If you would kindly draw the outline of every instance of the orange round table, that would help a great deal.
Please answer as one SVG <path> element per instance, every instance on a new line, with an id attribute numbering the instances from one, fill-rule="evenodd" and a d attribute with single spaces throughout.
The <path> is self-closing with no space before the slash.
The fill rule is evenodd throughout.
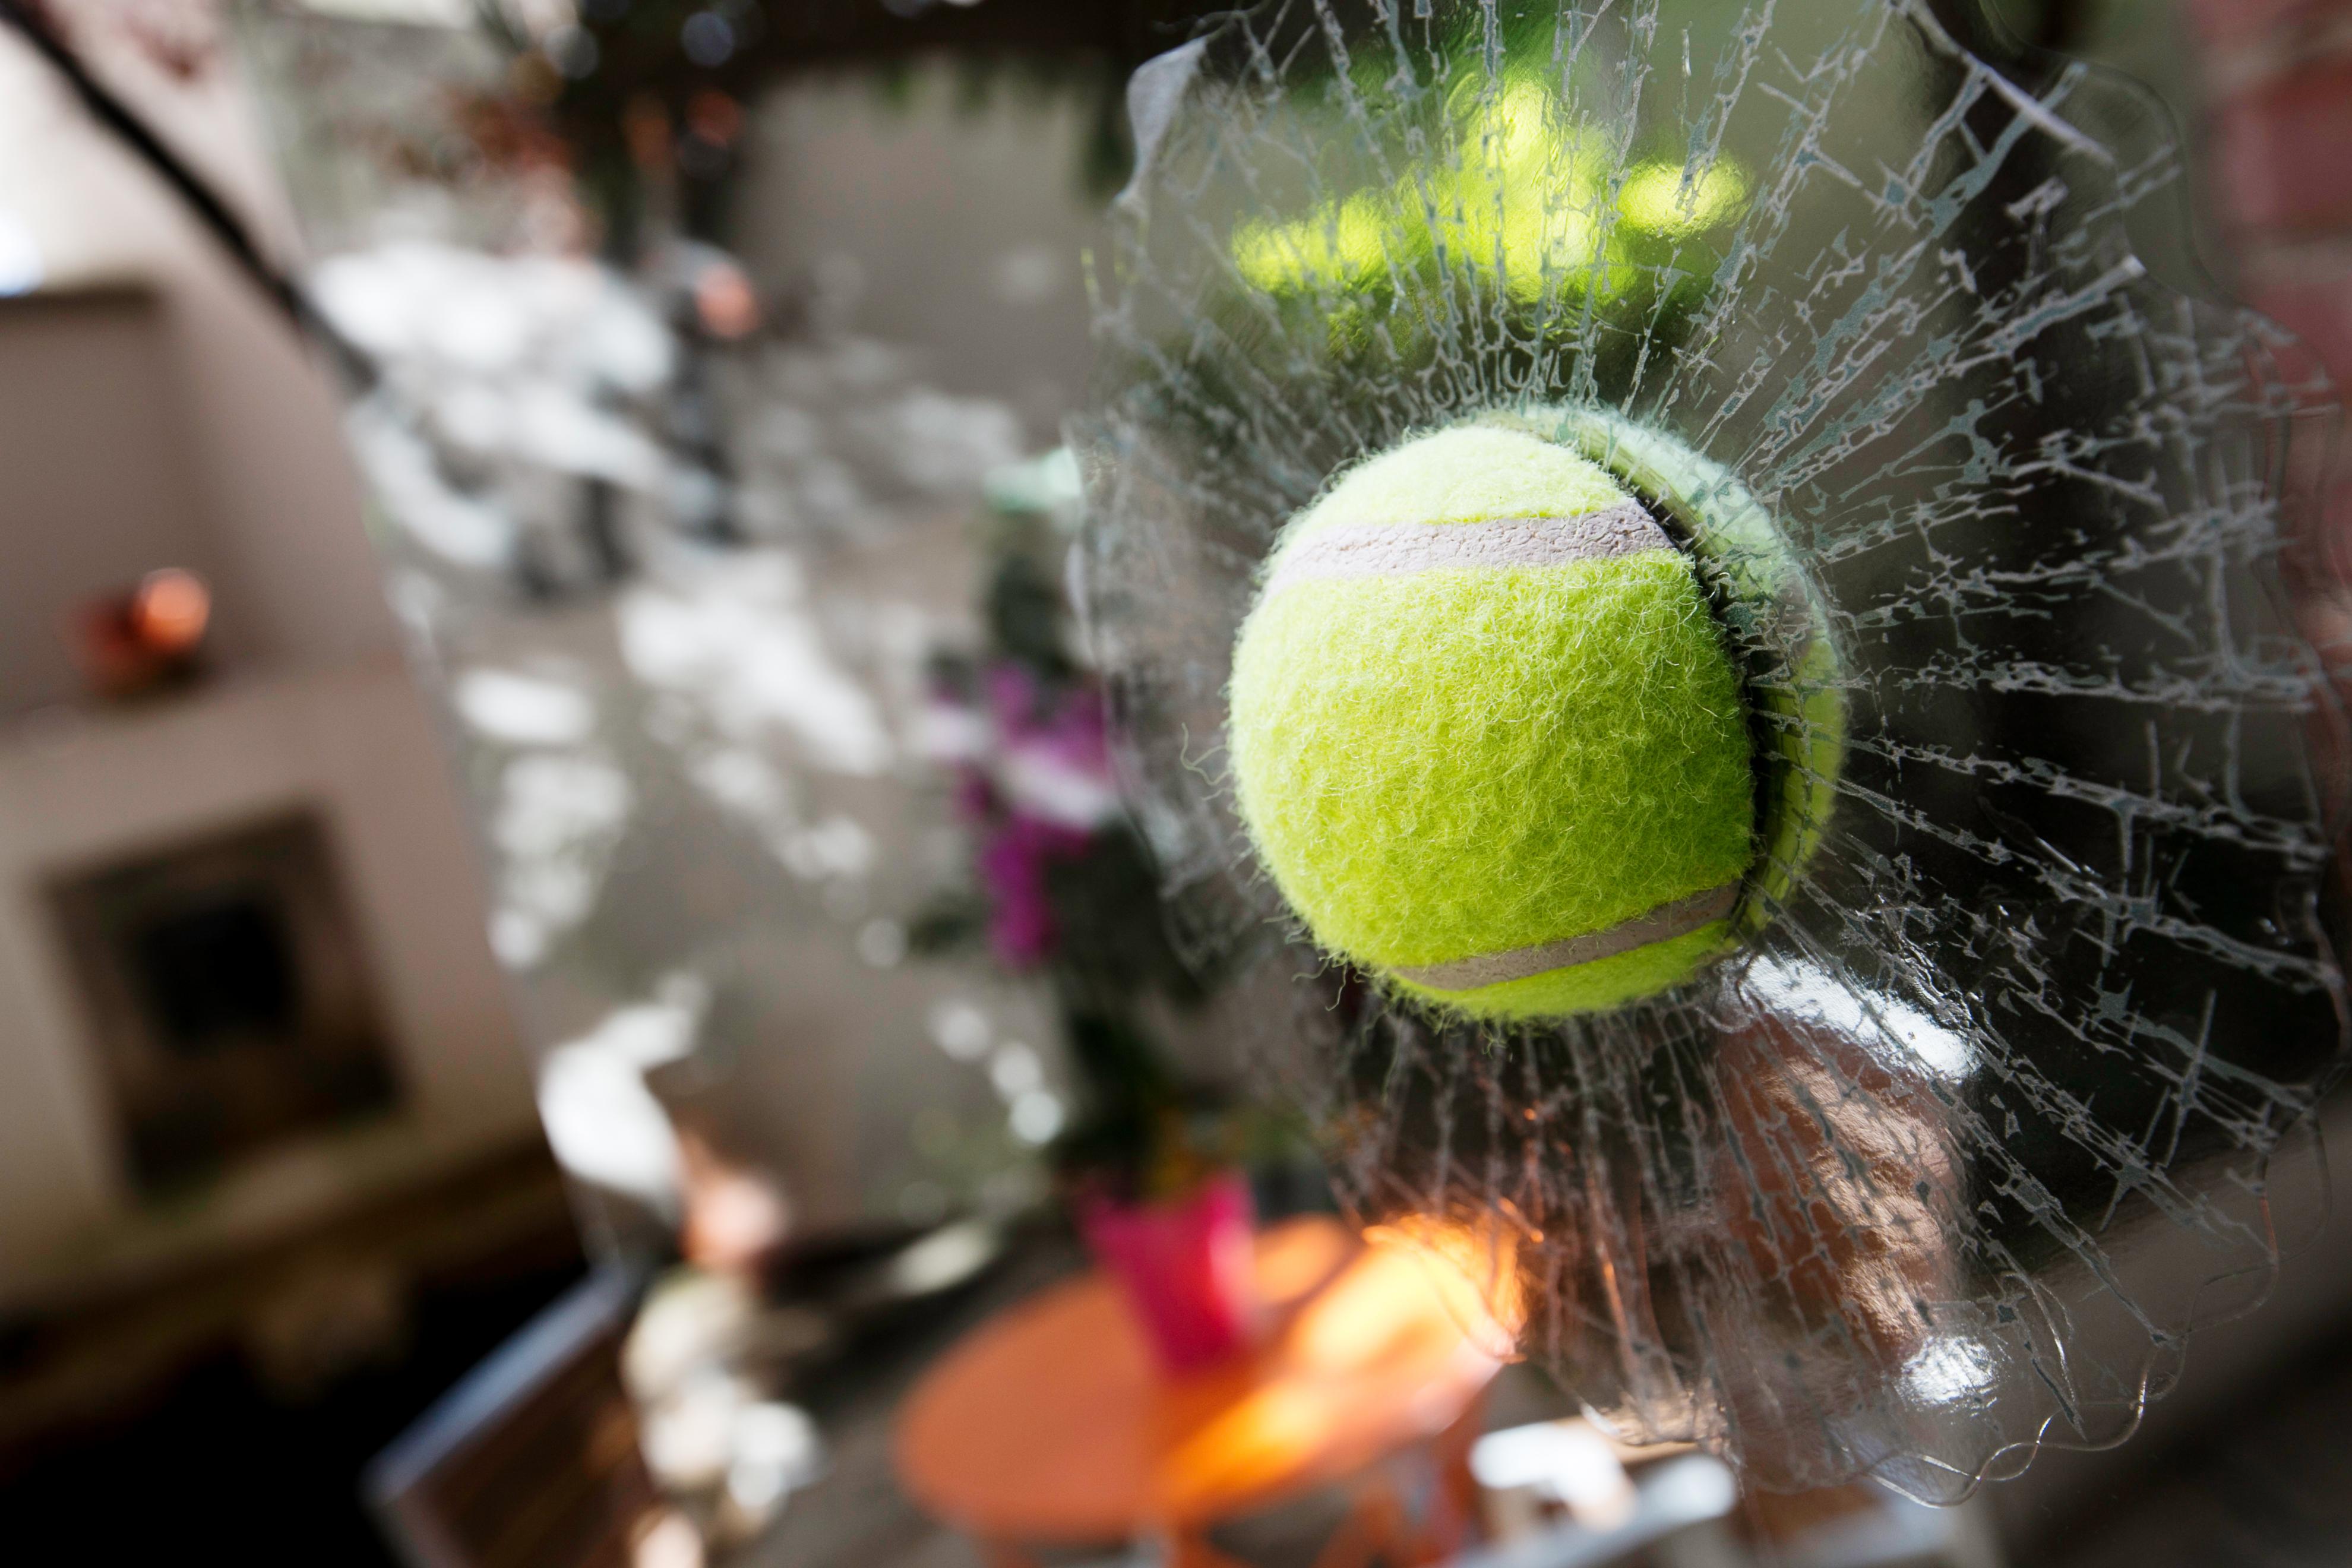
<path id="1" fill-rule="evenodd" d="M 1081 1544 L 1163 1535 L 1177 1564 L 1228 1563 L 1201 1538 L 1204 1529 L 1324 1485 L 1355 1482 L 1357 1505 L 1324 1558 L 1334 1564 L 1381 1551 L 1413 1558 L 1415 1539 L 1456 1543 L 1467 1518 L 1466 1453 L 1481 1394 L 1500 1366 L 1501 1336 L 1466 1278 L 1401 1239 L 1362 1241 L 1339 1223 L 1318 1217 L 1285 1223 L 1258 1237 L 1255 1269 L 1267 1319 L 1258 1348 L 1232 1363 L 1174 1380 L 1160 1373 L 1113 1282 L 1097 1272 L 1052 1289 L 992 1319 L 950 1352 L 907 1400 L 897 1428 L 897 1468 L 910 1495 L 938 1516 L 977 1537 L 999 1563 L 1023 1563 L 1019 1543 Z M 1444 1483 L 1416 1525 L 1406 1502 L 1370 1474 L 1386 1456 L 1427 1442 Z"/>

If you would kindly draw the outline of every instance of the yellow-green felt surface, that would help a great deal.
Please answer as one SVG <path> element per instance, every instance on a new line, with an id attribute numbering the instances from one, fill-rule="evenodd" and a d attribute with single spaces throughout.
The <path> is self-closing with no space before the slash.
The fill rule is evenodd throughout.
<path id="1" fill-rule="evenodd" d="M 1238 804 L 1261 858 L 1279 889 L 1324 948 L 1382 973 L 1530 947 L 1608 928 L 1677 899 L 1740 879 L 1753 853 L 1751 758 L 1738 680 L 1687 558 L 1667 547 L 1541 567 L 1455 568 L 1295 582 L 1260 601 L 1239 634 L 1232 679 L 1230 739 Z M 1628 499 L 1604 470 L 1563 448 L 1516 432 L 1467 427 L 1422 438 L 1351 472 L 1286 532 L 1285 546 L 1334 523 L 1427 523 L 1581 515 Z M 1721 921 L 1615 956 L 1466 992 L 1445 993 L 1391 976 L 1403 990 L 1482 1016 L 1515 1017 L 1593 1010 L 1660 990 L 1686 976 L 1726 940 Z"/>

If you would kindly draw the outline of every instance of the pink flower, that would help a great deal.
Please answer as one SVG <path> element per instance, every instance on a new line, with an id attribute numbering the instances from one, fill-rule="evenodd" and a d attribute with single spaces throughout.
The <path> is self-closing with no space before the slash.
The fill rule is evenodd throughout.
<path id="1" fill-rule="evenodd" d="M 985 772 L 979 766 L 968 764 L 958 770 L 953 795 L 955 809 L 965 820 L 976 824 L 986 824 L 993 821 L 999 814 L 999 794 Z"/>
<path id="2" fill-rule="evenodd" d="M 1049 958 L 1059 937 L 1046 886 L 1049 862 L 1083 853 L 1090 837 L 1081 830 L 1016 813 L 1007 817 L 976 857 L 979 872 L 991 899 L 990 941 L 998 961 L 1014 970 L 1033 968 Z"/>
<path id="3" fill-rule="evenodd" d="M 995 722 L 1001 748 L 1007 752 L 1034 751 L 1060 768 L 1107 780 L 1110 777 L 1108 742 L 1100 694 L 1090 681 L 1079 681 L 1049 692 L 1025 666 L 1007 661 L 993 666 L 985 676 L 989 707 Z"/>

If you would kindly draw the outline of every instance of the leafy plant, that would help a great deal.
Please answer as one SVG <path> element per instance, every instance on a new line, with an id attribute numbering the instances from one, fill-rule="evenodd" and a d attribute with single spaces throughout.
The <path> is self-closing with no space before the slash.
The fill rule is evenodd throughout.
<path id="1" fill-rule="evenodd" d="M 1113 784 L 1100 687 L 1074 651 L 1055 560 L 1064 538 L 1048 516 L 1019 509 L 990 519 L 984 646 L 976 653 L 942 653 L 932 660 L 931 697 L 954 775 L 959 811 L 971 837 L 971 879 L 932 899 L 909 924 L 915 950 L 935 953 L 984 947 L 1003 970 L 1041 979 L 1051 992 L 1076 1079 L 1077 1113 L 1053 1148 L 1057 1171 L 1068 1188 L 1124 1202 L 1174 1196 L 1245 1156 L 1258 1135 L 1217 1096 L 1183 1080 L 1149 1022 L 1155 1002 L 1183 1007 L 1202 1000 L 1205 984 L 1175 952 L 1162 921 L 1158 870 L 1148 845 L 1126 816 Z"/>

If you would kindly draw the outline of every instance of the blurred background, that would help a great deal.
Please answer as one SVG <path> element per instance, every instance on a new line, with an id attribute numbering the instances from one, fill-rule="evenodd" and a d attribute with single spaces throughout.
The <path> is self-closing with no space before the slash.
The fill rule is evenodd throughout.
<path id="1" fill-rule="evenodd" d="M 1090 270 L 1130 162 L 1127 79 L 1197 19 L 1170 0 L 0 0 L 0 1526 L 13 1548 L 131 1563 L 199 1543 L 250 1562 L 901 1565 L 1025 1561 L 973 1521 L 1066 1523 L 1075 1560 L 1745 1563 L 2336 1562 L 2352 1553 L 2352 1447 L 2333 1433 L 2352 1383 L 2352 1241 L 2325 1231 L 2261 1314 L 2200 1339 L 2183 1384 L 2120 1450 L 2054 1455 L 1959 1510 L 1927 1510 L 1871 1489 L 1748 1498 L 1705 1455 L 1612 1445 L 1537 1372 L 1504 1365 L 1436 1286 L 1349 1259 L 1310 1144 L 1252 1093 L 1234 1013 L 1265 1005 L 1181 963 L 1158 920 L 1150 851 L 1123 818 L 1063 566 L 1080 502 L 1062 430 L 1087 386 Z M 2352 376 L 2352 5 L 2312 0 L 2014 0 L 1995 18 L 1938 7 L 1983 53 L 2059 48 L 2144 82 L 2188 146 L 2200 287 L 2263 310 Z M 997 1365 L 946 1352 L 1087 1261 L 1073 1221 L 1175 1194 L 1213 1244 L 1245 1208 L 1287 1248 L 1265 1298 L 1356 1301 L 1366 1322 L 1431 1337 L 1426 1372 L 1307 1441 L 1263 1409 L 1198 1455 L 1184 1517 L 1087 1513 L 1123 1485 L 1118 1421 L 1150 1373 L 1083 1291 Z M 1020 1493 L 975 1415 L 1026 1403 L 1070 1494 Z M 309 337 L 274 289 L 301 254 L 332 257 L 310 276 Z M 1053 1361 L 1090 1368 L 1059 1428 Z M 1091 1226 L 1096 1256 L 1162 1245 Z"/>

